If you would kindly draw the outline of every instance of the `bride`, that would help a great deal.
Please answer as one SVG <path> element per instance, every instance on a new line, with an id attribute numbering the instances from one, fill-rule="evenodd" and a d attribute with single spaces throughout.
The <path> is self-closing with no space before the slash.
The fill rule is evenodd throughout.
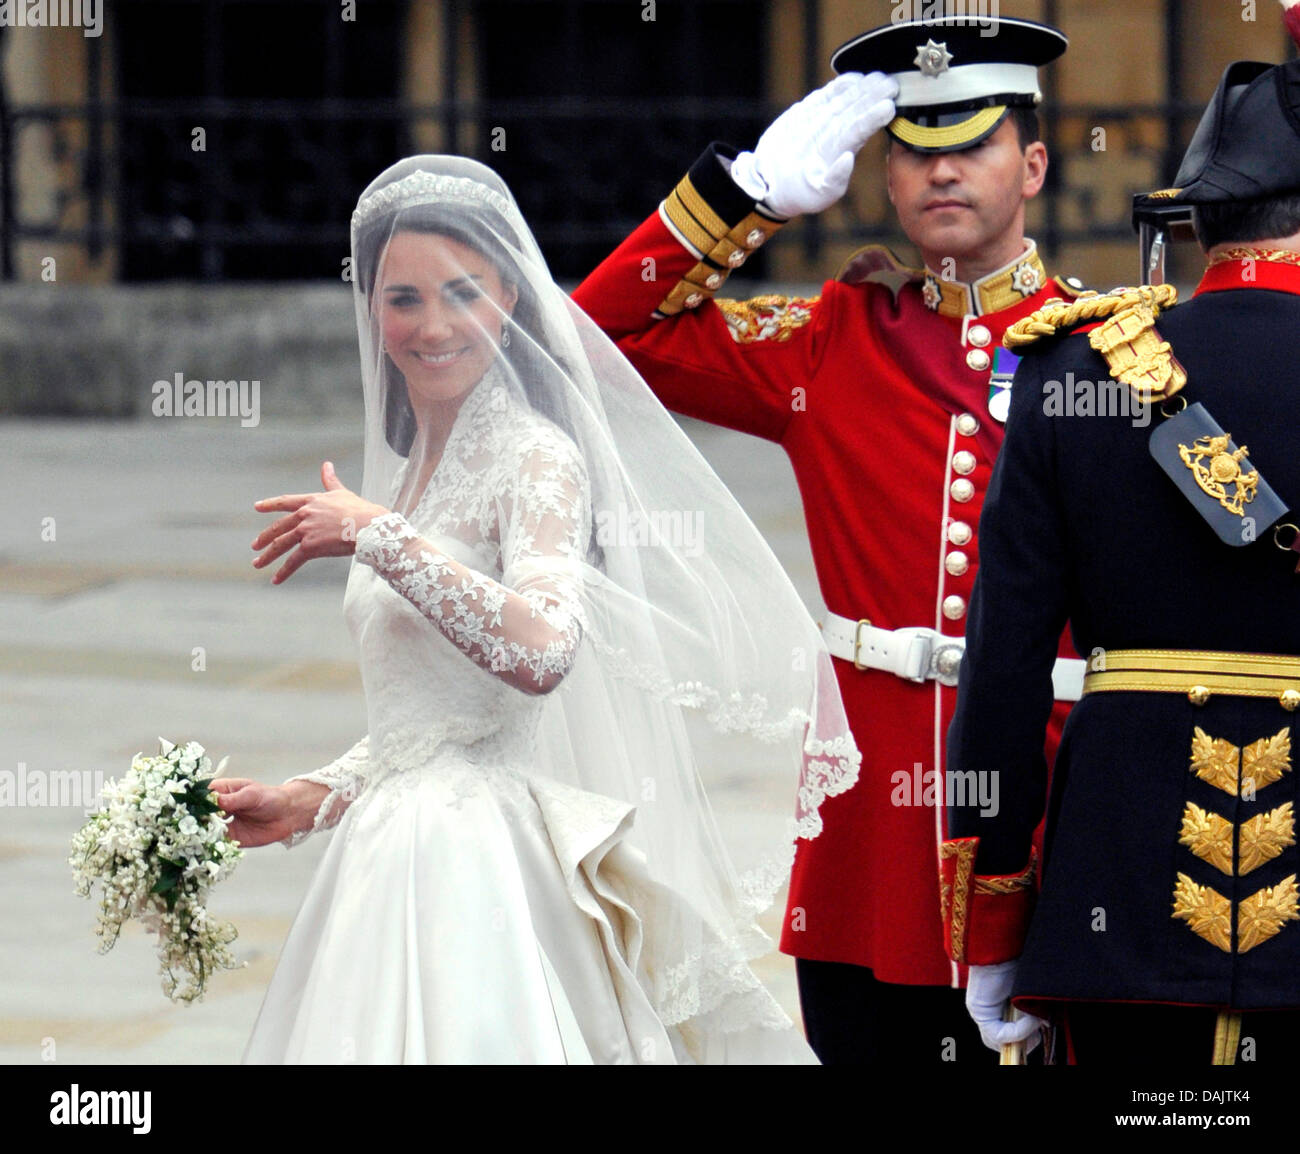
<path id="1" fill-rule="evenodd" d="M 286 942 L 243 1057 L 246 1062 L 619 1063 L 814 1062 L 812 1053 L 750 966 L 774 946 L 755 921 L 786 877 L 795 838 L 817 836 L 821 801 L 853 785 L 859 762 L 820 635 L 758 532 L 626 361 L 554 283 L 509 191 L 490 169 L 460 157 L 416 156 L 389 168 L 364 191 L 352 219 L 352 268 L 366 410 L 363 487 L 352 493 L 324 463 L 321 492 L 262 499 L 255 508 L 280 514 L 253 542 L 258 567 L 287 555 L 272 582 L 283 582 L 310 558 L 353 554 L 343 610 L 359 649 L 369 730 L 336 762 L 277 786 L 233 777 L 212 783 L 241 845 L 284 844 L 336 827 Z M 746 813 L 726 842 L 701 784 L 712 775 Z M 753 813 L 764 788 L 792 818 Z"/>

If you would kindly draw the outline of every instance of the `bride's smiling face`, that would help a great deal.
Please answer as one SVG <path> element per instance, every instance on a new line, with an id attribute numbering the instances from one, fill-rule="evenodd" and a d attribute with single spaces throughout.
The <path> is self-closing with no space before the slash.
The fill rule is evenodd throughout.
<path id="1" fill-rule="evenodd" d="M 417 396 L 432 401 L 451 400 L 467 392 L 481 379 L 498 354 L 503 326 L 519 297 L 515 285 L 504 282 L 495 266 L 477 250 L 441 234 L 401 231 L 392 235 L 383 258 L 373 306 L 378 309 L 384 349 L 405 378 L 413 401 Z"/>

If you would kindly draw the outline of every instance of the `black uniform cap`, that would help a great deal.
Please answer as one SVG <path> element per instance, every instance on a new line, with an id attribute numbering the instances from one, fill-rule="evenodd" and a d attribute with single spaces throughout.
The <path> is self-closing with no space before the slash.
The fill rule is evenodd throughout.
<path id="1" fill-rule="evenodd" d="M 1169 216 L 1186 216 L 1186 206 L 1258 199 L 1300 192 L 1300 60 L 1274 66 L 1254 61 L 1239 61 L 1228 66 L 1181 162 L 1174 187 L 1135 197 L 1134 222 L 1157 222 Z"/>
<path id="2" fill-rule="evenodd" d="M 1013 106 L 1035 106 L 1042 100 L 1036 69 L 1061 56 L 1069 43 L 1064 34 L 1055 28 L 1028 20 L 955 16 L 905 21 L 873 29 L 839 47 L 830 60 L 836 73 L 881 71 L 893 76 L 900 84 L 896 118 L 887 128 L 891 135 L 916 152 L 941 152 L 970 148 L 994 132 Z"/>

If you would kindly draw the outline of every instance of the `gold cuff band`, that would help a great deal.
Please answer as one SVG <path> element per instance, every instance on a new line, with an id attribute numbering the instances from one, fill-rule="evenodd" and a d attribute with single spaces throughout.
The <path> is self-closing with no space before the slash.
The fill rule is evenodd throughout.
<path id="1" fill-rule="evenodd" d="M 728 227 L 722 219 L 704 199 L 687 176 L 682 178 L 674 190 L 675 195 L 697 224 L 715 241 L 727 233 Z M 703 245 L 702 248 L 707 249 L 710 245 Z"/>

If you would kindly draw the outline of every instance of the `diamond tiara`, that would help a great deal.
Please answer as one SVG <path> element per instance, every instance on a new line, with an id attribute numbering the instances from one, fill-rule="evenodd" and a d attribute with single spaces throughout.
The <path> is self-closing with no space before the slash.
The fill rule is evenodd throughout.
<path id="1" fill-rule="evenodd" d="M 431 173 L 424 170 L 417 170 L 361 199 L 351 218 L 351 225 L 354 230 L 375 218 L 418 204 L 436 201 L 456 203 L 472 207 L 488 207 L 507 219 L 511 211 L 511 204 L 505 196 L 470 178 Z"/>

